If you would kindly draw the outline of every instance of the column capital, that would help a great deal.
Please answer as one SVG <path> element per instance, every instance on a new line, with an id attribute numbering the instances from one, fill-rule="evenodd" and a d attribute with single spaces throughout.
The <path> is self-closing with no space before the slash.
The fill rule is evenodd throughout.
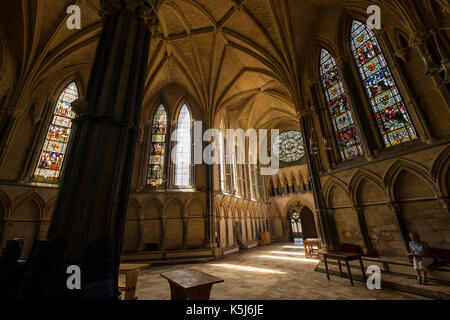
<path id="1" fill-rule="evenodd" d="M 149 28 L 151 29 L 152 33 L 156 33 L 156 29 L 158 21 L 154 6 L 151 0 L 101 0 L 100 9 L 100 15 L 104 18 L 111 15 L 115 10 L 129 10 L 135 13 L 139 18 L 143 19 Z"/>
<path id="2" fill-rule="evenodd" d="M 410 36 L 409 41 L 409 46 L 413 48 L 417 48 L 421 46 L 426 39 L 427 37 L 430 33 L 430 28 L 423 28 L 413 32 Z"/>
<path id="3" fill-rule="evenodd" d="M 320 83 L 321 81 L 319 77 L 314 77 L 316 78 L 310 78 L 308 81 L 310 87 L 312 87 L 316 85 L 320 85 Z"/>
<path id="4" fill-rule="evenodd" d="M 337 57 L 336 60 L 337 65 L 341 67 L 347 63 L 350 63 L 353 59 L 353 57 L 349 55 L 344 55 Z"/>

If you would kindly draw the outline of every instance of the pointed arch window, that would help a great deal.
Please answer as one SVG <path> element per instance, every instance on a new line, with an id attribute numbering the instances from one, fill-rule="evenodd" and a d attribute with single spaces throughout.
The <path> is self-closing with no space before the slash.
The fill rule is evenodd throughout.
<path id="1" fill-rule="evenodd" d="M 219 131 L 220 131 L 219 142 L 219 163 L 220 179 L 220 183 L 221 191 L 224 192 L 226 191 L 226 174 L 225 169 L 226 163 L 224 153 L 224 128 L 223 123 L 221 123 Z"/>
<path id="2" fill-rule="evenodd" d="M 327 50 L 322 49 L 320 60 L 320 68 L 321 80 L 327 102 L 340 155 L 342 160 L 349 160 L 361 156 L 363 152 L 359 136 L 357 132 L 345 90 L 338 71 L 336 62 L 333 56 Z"/>
<path id="3" fill-rule="evenodd" d="M 408 112 L 378 41 L 372 30 L 364 24 L 358 21 L 353 21 L 351 36 L 352 51 L 361 76 L 362 81 L 372 108 L 380 133 L 386 147 L 390 147 L 414 140 L 418 138 L 417 134 Z"/>
<path id="4" fill-rule="evenodd" d="M 178 115 L 176 138 L 175 168 L 175 186 L 180 187 L 189 187 L 191 184 L 191 175 L 192 153 L 192 117 L 189 109 L 186 104 L 184 104 Z"/>
<path id="5" fill-rule="evenodd" d="M 72 130 L 72 121 L 76 116 L 71 107 L 71 103 L 79 98 L 79 90 L 75 82 L 72 82 L 64 88 L 58 99 L 46 137 L 34 175 L 34 178 L 39 179 L 44 179 L 48 181 L 56 181 L 60 178 L 65 156 L 70 139 Z"/>
<path id="6" fill-rule="evenodd" d="M 160 105 L 156 112 L 153 120 L 152 129 L 151 152 L 149 162 L 149 166 L 147 184 L 156 187 L 162 187 L 164 183 L 165 177 L 166 144 L 167 128 L 167 113 L 163 105 Z"/>

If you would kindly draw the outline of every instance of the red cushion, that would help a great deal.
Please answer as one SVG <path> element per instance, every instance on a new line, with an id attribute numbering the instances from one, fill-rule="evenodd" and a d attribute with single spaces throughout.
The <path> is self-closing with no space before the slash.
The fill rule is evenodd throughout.
<path id="1" fill-rule="evenodd" d="M 362 254 L 363 252 L 361 248 L 357 245 L 349 244 L 343 244 L 340 251 L 344 253 L 358 254 Z"/>
<path id="2" fill-rule="evenodd" d="M 450 250 L 446 249 L 434 248 L 430 248 L 431 251 L 434 256 L 443 261 L 447 264 L 450 264 Z"/>

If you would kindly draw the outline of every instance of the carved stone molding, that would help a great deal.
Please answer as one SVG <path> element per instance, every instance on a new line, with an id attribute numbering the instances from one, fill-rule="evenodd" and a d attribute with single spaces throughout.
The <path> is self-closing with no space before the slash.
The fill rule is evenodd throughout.
<path id="1" fill-rule="evenodd" d="M 133 12 L 137 15 L 144 20 L 147 25 L 152 31 L 153 34 L 156 34 L 156 29 L 158 22 L 157 16 L 152 5 L 149 0 L 101 0 L 100 15 L 104 18 L 111 15 L 115 10 L 129 10 Z"/>
<path id="2" fill-rule="evenodd" d="M 344 55 L 336 58 L 336 61 L 337 65 L 341 67 L 346 64 L 351 62 L 353 59 L 353 57 L 349 55 Z"/>
<path id="3" fill-rule="evenodd" d="M 430 33 L 430 28 L 425 28 L 423 29 L 417 30 L 410 35 L 409 44 L 410 47 L 413 48 L 417 48 L 423 44 L 423 43 L 427 38 L 427 37 Z"/>

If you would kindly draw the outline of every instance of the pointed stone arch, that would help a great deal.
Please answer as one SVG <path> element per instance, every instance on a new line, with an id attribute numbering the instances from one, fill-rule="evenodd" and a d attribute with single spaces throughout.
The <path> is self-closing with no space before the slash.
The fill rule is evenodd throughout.
<path id="1" fill-rule="evenodd" d="M 378 187 L 383 194 L 386 200 L 387 199 L 387 195 L 384 187 L 382 179 L 375 174 L 363 169 L 358 169 L 356 173 L 353 176 L 350 182 L 348 187 L 352 202 L 356 205 L 362 205 L 361 195 L 362 196 L 361 192 L 363 187 L 365 183 L 371 183 Z"/>
<path id="2" fill-rule="evenodd" d="M 449 196 L 449 191 L 450 169 L 449 171 L 450 165 L 450 147 L 448 146 L 442 150 L 436 158 L 434 162 L 431 170 L 431 174 L 435 181 L 437 185 L 442 196 L 447 197 Z"/>
<path id="3" fill-rule="evenodd" d="M 383 183 L 386 188 L 388 197 L 388 201 L 395 201 L 398 199 L 398 195 L 396 193 L 396 189 L 398 180 L 404 172 L 410 173 L 416 176 L 422 180 L 425 184 L 429 186 L 436 198 L 439 194 L 439 189 L 433 179 L 430 175 L 427 169 L 421 165 L 409 160 L 405 159 L 399 159 L 392 164 L 388 169 L 384 175 L 383 179 Z"/>
<path id="4" fill-rule="evenodd" d="M 337 178 L 333 176 L 328 179 L 325 184 L 323 188 L 323 192 L 326 205 L 328 208 L 332 208 L 333 204 L 333 196 L 335 192 L 336 189 L 341 190 L 348 198 L 350 202 L 352 198 L 350 194 L 349 193 L 348 187 L 344 182 Z"/>

